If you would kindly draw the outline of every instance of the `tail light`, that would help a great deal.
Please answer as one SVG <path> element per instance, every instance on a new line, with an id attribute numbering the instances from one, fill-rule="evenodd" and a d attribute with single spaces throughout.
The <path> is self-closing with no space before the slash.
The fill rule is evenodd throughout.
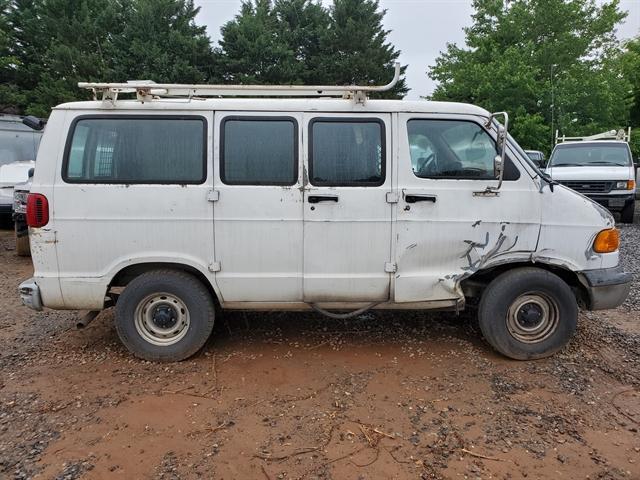
<path id="1" fill-rule="evenodd" d="M 43 227 L 49 222 L 49 211 L 48 200 L 44 195 L 36 193 L 30 193 L 27 198 L 27 209 L 26 216 L 28 227 Z"/>

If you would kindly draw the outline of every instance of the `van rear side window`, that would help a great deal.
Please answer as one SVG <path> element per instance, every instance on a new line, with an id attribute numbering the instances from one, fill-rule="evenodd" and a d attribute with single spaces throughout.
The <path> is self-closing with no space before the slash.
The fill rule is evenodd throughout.
<path id="1" fill-rule="evenodd" d="M 204 182 L 206 177 L 206 121 L 203 117 L 190 116 L 152 117 L 120 116 L 98 117 L 79 117 L 74 121 L 66 148 L 63 175 L 65 181 L 71 183 L 118 183 L 199 184 Z"/>
<path id="2" fill-rule="evenodd" d="M 324 186 L 378 186 L 384 184 L 385 178 L 385 164 L 384 123 L 378 119 L 317 118 L 310 121 L 310 180 L 313 185 Z"/>

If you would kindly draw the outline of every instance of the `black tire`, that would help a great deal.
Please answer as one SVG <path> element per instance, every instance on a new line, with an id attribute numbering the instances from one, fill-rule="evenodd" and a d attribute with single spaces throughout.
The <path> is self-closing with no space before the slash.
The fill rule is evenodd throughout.
<path id="1" fill-rule="evenodd" d="M 18 236 L 17 230 L 17 226 L 14 226 L 14 232 L 15 242 L 16 254 L 23 257 L 30 256 L 30 248 L 29 239 L 28 235 Z"/>
<path id="2" fill-rule="evenodd" d="M 550 272 L 537 268 L 518 268 L 504 273 L 493 280 L 483 293 L 478 310 L 479 325 L 485 338 L 497 351 L 510 358 L 518 360 L 525 360 L 543 358 L 551 355 L 563 348 L 569 341 L 574 333 L 577 325 L 578 308 L 576 299 L 570 287 L 558 276 Z M 540 328 L 537 332 L 530 328 Z M 549 315 L 544 315 L 545 310 Z"/>
<path id="3" fill-rule="evenodd" d="M 119 337 L 128 350 L 138 357 L 146 360 L 162 362 L 173 362 L 183 360 L 193 355 L 205 344 L 213 329 L 215 310 L 214 303 L 210 293 L 200 281 L 191 275 L 183 272 L 170 270 L 157 270 L 142 274 L 130 282 L 119 297 L 115 309 L 115 324 Z M 169 334 L 165 337 L 149 332 L 155 328 L 159 328 L 153 313 L 163 309 L 160 319 L 171 323 L 177 314 L 183 321 L 180 333 L 173 336 Z M 176 341 L 170 344 L 155 344 L 147 338 L 162 342 Z M 151 315 L 154 320 L 150 320 L 146 315 Z M 172 308 L 174 315 L 170 317 Z"/>
<path id="4" fill-rule="evenodd" d="M 620 219 L 621 223 L 623 223 L 632 224 L 634 220 L 635 204 L 635 202 L 631 202 L 621 210 Z"/>

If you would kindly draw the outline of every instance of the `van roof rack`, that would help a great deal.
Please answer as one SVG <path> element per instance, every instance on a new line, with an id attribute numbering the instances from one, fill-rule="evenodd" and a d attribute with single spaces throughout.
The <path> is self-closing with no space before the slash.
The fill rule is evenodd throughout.
<path id="1" fill-rule="evenodd" d="M 366 103 L 367 93 L 388 91 L 394 87 L 400 79 L 401 70 L 399 62 L 394 64 L 395 71 L 394 76 L 390 83 L 380 86 L 360 86 L 356 85 L 342 86 L 316 86 L 294 85 L 285 86 L 277 85 L 219 85 L 197 84 L 158 84 L 149 80 L 137 80 L 124 83 L 95 83 L 81 82 L 77 84 L 81 88 L 92 90 L 95 99 L 101 94 L 103 100 L 116 101 L 120 93 L 135 93 L 138 100 L 143 102 L 162 97 L 176 97 L 181 98 L 239 96 L 261 96 L 340 97 L 354 100 L 358 103 Z"/>
<path id="2" fill-rule="evenodd" d="M 567 141 L 583 141 L 606 140 L 619 140 L 627 142 L 630 142 L 631 131 L 631 127 L 629 127 L 626 133 L 624 129 L 612 130 L 589 136 L 583 137 L 568 137 L 564 135 L 561 137 L 559 136 L 559 132 L 560 131 L 556 130 L 556 144 L 561 143 Z"/>

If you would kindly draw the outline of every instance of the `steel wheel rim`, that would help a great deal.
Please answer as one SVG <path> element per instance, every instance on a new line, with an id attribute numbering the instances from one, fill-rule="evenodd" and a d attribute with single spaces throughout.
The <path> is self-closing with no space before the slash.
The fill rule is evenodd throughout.
<path id="1" fill-rule="evenodd" d="M 511 305 L 507 313 L 507 326 L 510 333 L 515 339 L 525 343 L 539 343 L 548 339 L 555 331 L 559 323 L 559 308 L 557 302 L 549 296 L 540 292 L 531 292 L 518 296 Z"/>
<path id="2" fill-rule="evenodd" d="M 184 302 L 175 295 L 163 292 L 149 295 L 139 302 L 134 314 L 134 322 L 137 331 L 145 341 L 158 346 L 169 346 L 178 343 L 188 332 L 190 324 L 189 312 Z"/>

